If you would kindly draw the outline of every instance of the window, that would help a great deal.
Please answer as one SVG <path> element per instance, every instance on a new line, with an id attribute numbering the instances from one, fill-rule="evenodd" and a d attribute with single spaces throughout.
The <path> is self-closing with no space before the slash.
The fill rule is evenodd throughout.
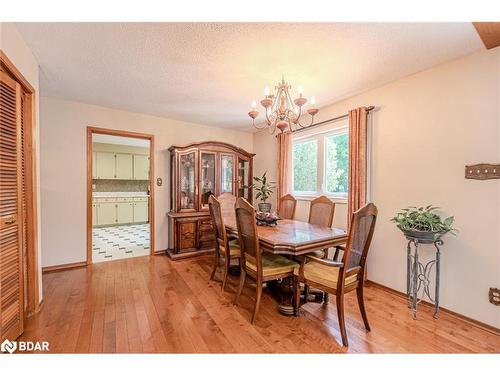
<path id="1" fill-rule="evenodd" d="M 294 191 L 299 192 L 307 192 L 311 193 L 317 191 L 317 167 L 318 143 L 316 139 L 299 142 L 294 142 L 293 147 L 293 161 Z"/>
<path id="2" fill-rule="evenodd" d="M 332 131 L 316 134 L 294 139 L 292 151 L 293 185 L 293 190 L 295 195 L 304 196 L 311 195 L 325 195 L 340 198 L 346 198 L 348 189 L 348 160 L 349 154 L 348 127 L 342 127 Z"/>

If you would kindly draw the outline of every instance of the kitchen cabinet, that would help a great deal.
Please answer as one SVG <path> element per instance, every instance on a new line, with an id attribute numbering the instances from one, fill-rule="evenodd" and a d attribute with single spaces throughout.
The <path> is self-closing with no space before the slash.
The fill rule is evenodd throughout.
<path id="1" fill-rule="evenodd" d="M 134 223 L 143 222 L 147 222 L 149 221 L 149 217 L 148 202 L 146 201 L 141 201 L 139 202 L 134 202 L 133 205 L 133 221 Z"/>
<path id="2" fill-rule="evenodd" d="M 93 199 L 92 210 L 92 220 L 93 226 L 103 226 L 138 223 L 145 223 L 149 222 L 149 197 L 145 196 L 143 197 L 97 197 Z"/>
<path id="3" fill-rule="evenodd" d="M 134 203 L 132 202 L 117 202 L 116 206 L 117 210 L 116 215 L 116 223 L 120 224 L 125 223 L 130 223 L 134 222 Z"/>
<path id="4" fill-rule="evenodd" d="M 96 179 L 115 179 L 116 177 L 115 154 L 107 152 L 96 152 Z"/>
<path id="5" fill-rule="evenodd" d="M 97 203 L 93 203 L 92 206 L 92 225 L 95 226 L 97 225 Z"/>
<path id="6" fill-rule="evenodd" d="M 116 164 L 115 177 L 116 179 L 129 180 L 133 178 L 133 154 L 126 154 L 116 153 Z"/>
<path id="7" fill-rule="evenodd" d="M 106 152 L 97 151 L 93 153 L 93 179 L 107 179 L 130 180 L 149 180 L 149 168 L 150 164 L 148 155 Z"/>
<path id="8" fill-rule="evenodd" d="M 113 202 L 101 202 L 97 204 L 97 225 L 102 226 L 115 224 L 117 223 L 116 208 L 117 203 Z"/>
<path id="9" fill-rule="evenodd" d="M 133 179 L 138 180 L 149 180 L 149 170 L 150 165 L 149 156 L 145 155 L 141 155 L 135 154 L 133 156 Z"/>

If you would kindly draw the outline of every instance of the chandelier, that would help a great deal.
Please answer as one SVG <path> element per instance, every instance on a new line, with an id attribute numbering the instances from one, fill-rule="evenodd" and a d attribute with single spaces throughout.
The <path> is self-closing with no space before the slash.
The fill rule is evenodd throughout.
<path id="1" fill-rule="evenodd" d="M 293 100 L 290 94 L 291 86 L 283 78 L 275 87 L 275 93 L 271 95 L 268 86 L 264 91 L 264 98 L 259 102 L 265 109 L 266 120 L 262 127 L 255 124 L 255 120 L 259 114 L 256 108 L 256 101 L 252 101 L 252 109 L 248 114 L 252 119 L 254 127 L 260 130 L 267 128 L 273 135 L 277 127 L 282 132 L 290 132 L 297 128 L 303 128 L 307 126 L 312 125 L 314 121 L 314 117 L 319 111 L 315 106 L 315 96 L 311 97 L 311 107 L 306 111 L 311 117 L 311 123 L 305 126 L 299 121 L 302 114 L 302 107 L 306 104 L 307 100 L 303 95 L 303 87 L 299 85 L 297 91 L 299 96 Z"/>

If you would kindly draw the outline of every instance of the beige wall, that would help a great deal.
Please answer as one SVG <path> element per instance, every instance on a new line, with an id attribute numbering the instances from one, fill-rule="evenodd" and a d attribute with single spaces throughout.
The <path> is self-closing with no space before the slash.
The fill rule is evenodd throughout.
<path id="1" fill-rule="evenodd" d="M 40 164 L 39 133 L 38 128 L 40 123 L 39 120 L 39 67 L 37 61 L 15 27 L 12 23 L 0 23 L 0 48 L 21 73 L 25 77 L 35 90 L 35 119 L 36 125 L 35 134 L 36 144 L 37 194 L 40 198 Z M 38 199 L 38 241 L 37 245 L 38 259 L 41 260 L 41 235 L 40 204 L 40 199 Z M 43 297 L 42 292 L 42 284 L 41 263 L 39 260 L 39 297 L 41 302 Z"/>
<path id="2" fill-rule="evenodd" d="M 441 65 L 323 108 L 318 115 L 317 121 L 345 114 L 350 109 L 365 105 L 375 105 L 379 109 L 373 114 L 372 131 L 371 193 L 373 202 L 379 207 L 379 217 L 369 259 L 368 278 L 374 281 L 401 291 L 406 289 L 406 255 L 404 238 L 389 220 L 399 209 L 409 205 L 422 205 L 433 204 L 442 207 L 444 215 L 454 215 L 459 233 L 457 237 L 447 236 L 442 252 L 441 305 L 454 311 L 500 328 L 499 309 L 488 302 L 488 288 L 500 286 L 500 180 L 478 181 L 464 179 L 464 165 L 484 162 L 499 163 L 500 156 L 500 48 L 488 51 L 482 51 L 449 63 Z M 268 170 L 271 176 L 275 176 L 276 154 L 275 138 L 264 132 L 254 134 L 255 152 L 265 154 L 256 158 L 256 171 Z M 432 253 L 432 249 L 426 247 L 421 250 L 426 258 Z"/>
<path id="3" fill-rule="evenodd" d="M 42 266 L 47 266 L 84 261 L 86 257 L 86 127 L 91 126 L 155 134 L 155 178 L 159 177 L 163 178 L 163 185 L 155 188 L 155 229 L 156 251 L 167 249 L 167 219 L 166 215 L 169 210 L 169 154 L 167 150 L 172 144 L 181 145 L 197 141 L 217 140 L 230 143 L 252 152 L 253 137 L 251 133 L 222 129 L 141 114 L 51 98 L 41 97 L 41 150 L 42 166 L 41 170 L 42 232 Z"/>

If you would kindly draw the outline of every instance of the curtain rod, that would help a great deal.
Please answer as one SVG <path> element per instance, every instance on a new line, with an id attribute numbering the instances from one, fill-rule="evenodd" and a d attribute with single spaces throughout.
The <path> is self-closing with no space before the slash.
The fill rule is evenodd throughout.
<path id="1" fill-rule="evenodd" d="M 340 116 L 325 120 L 318 123 L 313 124 L 309 126 L 292 130 L 292 133 L 294 133 L 306 130 L 315 127 L 326 124 L 332 122 L 347 118 L 349 117 L 349 114 L 345 114 Z M 373 106 L 368 106 L 366 109 L 368 114 L 376 108 Z"/>

